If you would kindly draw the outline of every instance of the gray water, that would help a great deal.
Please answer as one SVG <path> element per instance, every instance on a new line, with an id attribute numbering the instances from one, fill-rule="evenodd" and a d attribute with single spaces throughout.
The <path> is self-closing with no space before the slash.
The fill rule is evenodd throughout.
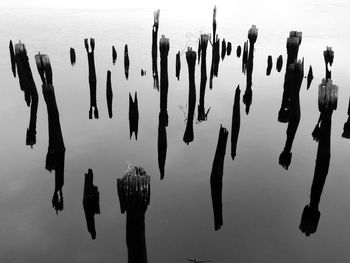
<path id="1" fill-rule="evenodd" d="M 211 108 L 207 121 L 194 124 L 194 141 L 187 146 L 183 141 L 188 99 L 188 73 L 185 54 L 181 55 L 181 69 L 180 82 L 175 77 L 175 54 L 191 45 L 196 51 L 199 32 L 212 32 L 212 9 L 188 10 L 161 9 L 158 38 L 163 34 L 170 38 L 168 65 L 169 75 L 167 149 L 164 180 L 160 180 L 157 155 L 159 92 L 153 88 L 151 51 L 152 9 L 90 10 L 38 9 L 1 9 L 0 42 L 0 78 L 2 85 L 0 109 L 1 128 L 0 205 L 0 262 L 127 262 L 126 217 L 120 213 L 115 180 L 123 175 L 128 161 L 143 167 L 151 177 L 151 201 L 146 213 L 146 238 L 148 262 L 185 262 L 184 258 L 195 257 L 214 259 L 218 262 L 346 262 L 350 260 L 349 245 L 350 194 L 349 165 L 350 141 L 341 137 L 344 123 L 347 119 L 350 78 L 347 47 L 350 37 L 348 22 L 349 2 L 324 1 L 293 4 L 289 1 L 268 8 L 261 3 L 252 10 L 248 4 L 239 3 L 238 7 L 226 8 L 218 3 L 217 30 L 218 36 L 232 42 L 233 53 L 220 62 L 218 78 L 214 78 L 212 91 L 207 85 L 205 104 Z M 316 233 L 306 237 L 299 229 L 302 212 L 309 199 L 315 164 L 317 145 L 310 135 L 319 117 L 317 100 L 318 89 L 325 72 L 323 52 L 330 45 L 335 52 L 332 79 L 339 88 L 338 109 L 333 113 L 331 137 L 331 161 L 320 203 L 321 216 Z M 235 87 L 239 84 L 244 94 L 246 78 L 241 72 L 241 59 L 236 58 L 235 49 L 247 39 L 247 33 L 252 24 L 258 25 L 259 33 L 255 47 L 253 77 L 253 100 L 249 116 L 245 112 L 241 102 L 241 128 L 238 141 L 236 158 L 233 162 L 230 155 L 230 138 L 227 143 L 223 181 L 223 227 L 215 232 L 209 179 L 221 124 L 230 131 Z M 292 149 L 292 162 L 287 171 L 277 163 L 285 142 L 287 125 L 277 122 L 277 116 L 282 96 L 286 57 L 285 43 L 290 30 L 303 31 L 303 36 L 298 58 L 305 58 L 305 69 L 312 65 L 315 77 L 308 92 L 305 79 L 300 90 L 301 118 Z M 41 81 L 35 65 L 34 55 L 39 51 L 49 55 L 53 72 L 53 80 L 66 150 L 65 161 L 64 210 L 56 214 L 51 204 L 55 175 L 45 170 L 45 160 L 48 144 L 48 124 L 46 108 L 41 91 Z M 13 78 L 8 47 L 9 40 L 25 42 L 39 97 L 37 124 L 37 142 L 32 149 L 24 144 L 29 120 L 29 109 L 26 105 L 17 79 Z M 94 184 L 99 187 L 101 214 L 95 216 L 97 238 L 93 241 L 87 230 L 82 202 L 84 175 L 90 167 L 94 172 Z M 100 119 L 88 120 L 89 100 L 88 65 L 83 38 L 94 37 L 96 42 L 95 57 L 97 80 L 97 101 Z M 128 93 L 138 93 L 140 118 L 137 141 L 129 138 Z M 106 102 L 106 73 L 108 69 L 112 71 L 113 103 L 113 118 L 109 120 Z M 125 43 L 129 45 L 130 67 L 129 80 L 124 79 L 123 52 Z M 265 76 L 267 55 L 273 55 L 274 66 L 270 76 Z M 275 69 L 276 59 L 282 53 L 285 65 L 279 74 Z M 76 49 L 77 63 L 73 68 L 70 64 L 69 47 Z M 116 45 L 118 56 L 116 65 L 112 65 L 111 46 Z M 196 66 L 197 104 L 199 96 L 200 67 Z M 211 45 L 207 51 L 207 68 L 209 73 L 211 57 Z M 141 77 L 140 69 L 146 69 L 147 77 Z"/>

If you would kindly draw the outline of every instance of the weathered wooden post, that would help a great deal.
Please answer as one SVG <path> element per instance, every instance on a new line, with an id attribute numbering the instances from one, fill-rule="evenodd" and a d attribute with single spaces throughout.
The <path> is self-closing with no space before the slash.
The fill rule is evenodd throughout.
<path id="1" fill-rule="evenodd" d="M 318 145 L 314 176 L 311 188 L 310 201 L 308 205 L 306 205 L 303 211 L 299 228 L 307 236 L 316 232 L 320 217 L 319 205 L 323 189 L 328 173 L 331 155 L 331 126 L 333 109 L 336 111 L 338 87 L 332 84 L 331 78 L 326 81 L 325 78 L 319 88 L 318 99 L 320 115 L 317 125 L 312 135 L 317 142 L 318 140 Z"/>
<path id="2" fill-rule="evenodd" d="M 96 239 L 95 219 L 94 218 L 95 214 L 100 214 L 99 194 L 98 187 L 93 184 L 93 174 L 92 169 L 88 169 L 88 173 L 85 174 L 84 186 L 83 197 L 83 206 L 89 234 L 90 233 L 93 240 Z"/>
<path id="3" fill-rule="evenodd" d="M 327 47 L 325 51 L 323 52 L 325 64 L 326 70 L 326 81 L 330 79 L 331 79 L 331 72 L 329 68 L 329 66 L 332 66 L 334 58 L 334 52 L 331 47 Z"/>
<path id="4" fill-rule="evenodd" d="M 298 56 L 299 47 L 301 42 L 302 36 L 302 32 L 292 31 L 291 30 L 290 35 L 287 39 L 286 47 L 287 49 L 287 56 L 286 71 L 284 80 L 283 91 L 281 107 L 278 114 L 278 121 L 284 123 L 288 122 L 289 111 L 290 99 L 291 87 L 290 82 L 287 81 L 288 75 L 288 70 L 290 65 L 295 62 Z"/>
<path id="5" fill-rule="evenodd" d="M 186 53 L 186 58 L 188 67 L 189 83 L 188 109 L 187 120 L 187 122 L 185 132 L 183 137 L 183 141 L 187 144 L 188 144 L 193 141 L 194 137 L 193 127 L 193 123 L 195 107 L 196 99 L 195 78 L 195 70 L 196 56 L 196 52 L 191 49 L 193 48 L 188 47 L 188 49 Z"/>
<path id="6" fill-rule="evenodd" d="M 223 38 L 222 42 L 221 57 L 223 61 L 226 55 L 226 48 L 227 50 L 225 38 Z"/>
<path id="7" fill-rule="evenodd" d="M 223 176 L 224 160 L 226 151 L 226 147 L 228 135 L 228 131 L 221 125 L 220 128 L 218 142 L 213 163 L 212 168 L 210 179 L 211 192 L 213 208 L 214 216 L 214 227 L 215 231 L 219 230 L 223 226 L 222 203 L 222 180 Z"/>
<path id="8" fill-rule="evenodd" d="M 94 118 L 97 119 L 99 118 L 98 107 L 97 109 L 96 90 L 97 81 L 96 78 L 96 74 L 94 58 L 95 41 L 94 38 L 90 38 L 90 46 L 91 50 L 89 52 L 89 46 L 88 39 L 85 39 L 84 41 L 86 52 L 87 52 L 89 69 L 89 76 L 90 96 L 90 104 L 89 115 L 89 119 L 92 119 L 92 113 L 94 110 Z"/>
<path id="9" fill-rule="evenodd" d="M 70 61 L 72 66 L 74 66 L 76 62 L 76 54 L 74 48 L 70 48 Z"/>
<path id="10" fill-rule="evenodd" d="M 20 87 L 24 94 L 25 100 L 28 107 L 30 106 L 30 116 L 29 127 L 27 128 L 26 139 L 26 145 L 30 145 L 32 148 L 36 141 L 36 123 L 37 119 L 38 99 L 38 94 L 30 66 L 25 45 L 19 41 L 19 43 L 15 45 L 15 50 L 13 56 L 14 63 L 17 67 L 17 70 Z"/>
<path id="11" fill-rule="evenodd" d="M 276 66 L 277 71 L 280 72 L 282 68 L 283 64 L 283 58 L 281 54 L 277 59 Z"/>
<path id="12" fill-rule="evenodd" d="M 300 119 L 300 99 L 299 94 L 304 75 L 304 66 L 303 62 L 299 60 L 299 61 L 292 63 L 287 70 L 287 76 L 286 81 L 288 82 L 287 85 L 290 86 L 290 100 L 288 121 L 288 125 L 286 133 L 287 136 L 284 148 L 282 152 L 279 157 L 279 163 L 283 168 L 287 170 L 291 162 L 292 157 L 292 153 L 291 151 L 296 133 L 299 125 Z"/>
<path id="13" fill-rule="evenodd" d="M 133 101 L 131 94 L 129 92 L 129 122 L 130 140 L 131 138 L 133 133 L 135 134 L 135 138 L 137 141 L 138 130 L 138 126 L 139 114 L 138 105 L 137 92 L 135 92 L 134 99 Z"/>
<path id="14" fill-rule="evenodd" d="M 130 63 L 128 51 L 128 46 L 126 43 L 124 50 L 124 70 L 126 79 L 128 80 L 129 73 L 129 69 Z"/>
<path id="15" fill-rule="evenodd" d="M 52 204 L 56 211 L 56 213 L 63 210 L 63 198 L 62 189 L 64 182 L 64 174 L 65 148 L 61 128 L 58 110 L 52 80 L 52 71 L 49 56 L 40 54 L 35 55 L 36 65 L 42 81 L 42 90 L 45 102 L 46 102 L 48 117 L 49 142 L 48 151 L 46 157 L 46 163 L 45 168 L 49 171 L 55 170 L 55 188 L 52 200 Z"/>
<path id="16" fill-rule="evenodd" d="M 114 45 L 112 47 L 112 62 L 114 66 L 117 60 L 117 52 Z"/>
<path id="17" fill-rule="evenodd" d="M 179 81 L 180 75 L 181 65 L 180 54 L 180 50 L 176 55 L 176 77 Z"/>
<path id="18" fill-rule="evenodd" d="M 107 72 L 106 93 L 107 105 L 108 110 L 109 118 L 112 118 L 113 114 L 112 106 L 113 98 L 113 94 L 111 80 L 111 72 L 109 69 Z"/>
<path id="19" fill-rule="evenodd" d="M 230 56 L 232 51 L 232 46 L 231 42 L 228 42 L 227 45 L 227 56 Z"/>
<path id="20" fill-rule="evenodd" d="M 117 189 L 121 212 L 123 215 L 126 211 L 126 241 L 128 249 L 128 263 L 147 263 L 147 255 L 145 233 L 145 215 L 147 208 L 150 203 L 150 177 L 142 167 L 134 167 L 129 164 L 128 169 L 124 176 L 117 180 Z"/>
<path id="21" fill-rule="evenodd" d="M 243 96 L 243 103 L 244 103 L 246 107 L 245 112 L 246 110 L 246 114 L 249 114 L 250 107 L 252 102 L 252 74 L 253 70 L 254 50 L 254 46 L 257 39 L 258 34 L 258 30 L 255 25 L 252 25 L 248 32 L 249 47 L 249 51 L 247 63 L 247 75 L 246 88 L 245 92 Z"/>
<path id="22" fill-rule="evenodd" d="M 160 40 L 159 47 L 160 45 L 160 69 L 161 73 L 160 80 L 160 111 L 159 115 L 158 138 L 158 144 L 157 142 L 158 150 L 158 164 L 160 171 L 160 176 L 161 180 L 164 179 L 165 171 L 165 166 L 167 147 L 166 127 L 168 126 L 168 114 L 167 110 L 168 92 L 168 84 L 169 86 L 168 77 L 168 56 L 170 44 L 169 43 L 169 39 L 163 35 Z"/>
<path id="23" fill-rule="evenodd" d="M 236 155 L 237 145 L 240 128 L 240 95 L 241 91 L 238 85 L 235 91 L 234 101 L 233 108 L 232 118 L 231 131 L 231 154 L 232 160 L 234 160 Z"/>
<path id="24" fill-rule="evenodd" d="M 14 77 L 16 77 L 16 63 L 14 50 L 12 40 L 10 40 L 9 45 L 10 56 L 11 64 L 12 72 Z"/>
<path id="25" fill-rule="evenodd" d="M 207 117 L 210 109 L 210 107 L 206 113 L 205 106 L 205 94 L 207 79 L 206 57 L 207 47 L 210 36 L 206 34 L 202 34 L 200 38 L 200 42 L 201 52 L 200 51 L 201 57 L 201 72 L 200 91 L 200 95 L 198 109 L 198 120 L 199 122 L 208 120 L 207 119 Z"/>
<path id="26" fill-rule="evenodd" d="M 154 16 L 154 23 L 152 29 L 152 69 L 153 81 L 153 85 L 155 89 L 159 90 L 158 70 L 157 60 L 157 56 L 158 48 L 157 49 L 158 41 L 158 34 L 159 20 L 160 10 L 158 9 L 159 10 L 155 10 L 153 14 Z"/>
<path id="27" fill-rule="evenodd" d="M 312 66 L 310 65 L 307 77 L 307 90 L 310 88 L 312 80 L 313 80 L 313 73 Z"/>

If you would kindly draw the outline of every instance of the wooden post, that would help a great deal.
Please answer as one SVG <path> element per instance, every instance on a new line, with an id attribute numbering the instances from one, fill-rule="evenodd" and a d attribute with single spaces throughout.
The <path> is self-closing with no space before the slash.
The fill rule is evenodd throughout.
<path id="1" fill-rule="evenodd" d="M 227 56 L 230 56 L 232 51 L 232 46 L 231 42 L 228 42 L 227 45 Z"/>
<path id="2" fill-rule="evenodd" d="M 189 47 L 186 53 L 186 58 L 188 66 L 189 84 L 188 108 L 187 120 L 186 129 L 183 137 L 183 141 L 187 144 L 188 144 L 193 141 L 194 137 L 193 128 L 193 122 L 195 107 L 196 98 L 195 81 L 195 70 L 196 56 L 196 52 L 192 50 L 193 49 Z"/>
<path id="3" fill-rule="evenodd" d="M 223 61 L 226 55 L 226 48 L 227 50 L 225 38 L 223 38 L 222 42 L 221 57 Z"/>
<path id="4" fill-rule="evenodd" d="M 70 57 L 71 65 L 74 66 L 76 62 L 76 54 L 74 48 L 70 48 Z"/>
<path id="5" fill-rule="evenodd" d="M 180 50 L 176 55 L 176 77 L 179 81 L 180 75 L 181 65 L 180 54 Z"/>
<path id="6" fill-rule="evenodd" d="M 45 102 L 46 102 L 48 117 L 49 142 L 48 151 L 46 157 L 46 163 L 45 168 L 49 171 L 55 170 L 55 188 L 52 200 L 52 204 L 56 211 L 56 213 L 63 210 L 63 198 L 62 189 L 64 182 L 64 174 L 65 148 L 61 128 L 58 109 L 56 101 L 54 89 L 52 81 L 52 71 L 50 61 L 48 55 L 39 54 L 35 55 L 35 59 L 38 71 L 42 80 L 42 90 Z"/>
<path id="7" fill-rule="evenodd" d="M 114 66 L 117 60 L 117 52 L 114 45 L 112 47 L 112 62 Z"/>
<path id="8" fill-rule="evenodd" d="M 150 177 L 143 168 L 129 165 L 128 169 L 124 176 L 117 180 L 117 188 L 121 212 L 127 214 L 126 233 L 126 241 L 128 249 L 128 263 L 147 263 L 147 257 L 145 233 L 145 213 L 150 202 Z"/>
<path id="9" fill-rule="evenodd" d="M 329 68 L 329 66 L 332 66 L 334 58 L 334 52 L 331 47 L 327 47 L 325 51 L 323 52 L 325 64 L 326 70 L 326 80 L 327 82 L 330 78 L 331 80 L 331 72 Z"/>
<path id="10" fill-rule="evenodd" d="M 220 128 L 218 141 L 212 168 L 210 179 L 211 192 L 212 200 L 214 215 L 214 227 L 215 231 L 219 230 L 223 226 L 222 205 L 222 181 L 223 175 L 224 161 L 226 150 L 227 139 L 228 135 L 228 132 L 221 124 Z"/>
<path id="11" fill-rule="evenodd" d="M 313 80 L 313 73 L 312 66 L 310 65 L 307 77 L 307 90 L 310 88 L 312 80 Z"/>
<path id="12" fill-rule="evenodd" d="M 94 56 L 95 42 L 94 38 L 90 38 L 90 49 L 88 39 L 85 39 L 84 41 L 86 52 L 87 52 L 89 69 L 89 77 L 90 97 L 90 104 L 89 115 L 89 119 L 92 119 L 92 113 L 94 110 L 94 118 L 98 120 L 99 116 L 97 105 L 96 92 L 96 87 L 97 83 L 95 65 Z"/>
<path id="13" fill-rule="evenodd" d="M 106 93 L 107 105 L 108 110 L 109 118 L 112 118 L 113 114 L 112 106 L 113 100 L 113 94 L 111 80 L 111 72 L 109 69 L 107 72 Z"/>
<path id="14" fill-rule="evenodd" d="M 267 64 L 266 74 L 268 77 L 271 73 L 272 67 L 273 66 L 272 57 L 270 54 L 268 57 Z"/>
<path id="15" fill-rule="evenodd" d="M 198 120 L 199 122 L 208 120 L 207 119 L 207 117 L 210 109 L 210 107 L 206 113 L 205 106 L 205 94 L 207 79 L 206 57 L 208 42 L 210 38 L 210 36 L 206 34 L 201 34 L 200 40 L 200 44 L 201 64 L 201 70 L 200 91 L 200 95 L 198 109 Z"/>
<path id="16" fill-rule="evenodd" d="M 236 155 L 237 145 L 240 128 L 240 95 L 241 91 L 238 85 L 235 91 L 234 101 L 233 108 L 232 116 L 231 133 L 231 154 L 232 160 L 234 160 Z"/>
<path id="17" fill-rule="evenodd" d="M 128 51 L 128 46 L 126 43 L 124 50 L 124 66 L 125 76 L 128 81 L 129 73 L 129 69 L 130 63 Z"/>
<path id="18" fill-rule="evenodd" d="M 280 55 L 277 60 L 276 64 L 276 68 L 278 72 L 280 72 L 282 68 L 283 64 L 283 59 L 282 55 Z"/>
<path id="19" fill-rule="evenodd" d="M 9 45 L 10 54 L 11 66 L 14 78 L 15 76 L 16 78 L 16 63 L 14 50 L 12 40 L 10 40 Z"/>
<path id="20" fill-rule="evenodd" d="M 36 123 L 37 119 L 38 99 L 38 94 L 35 83 L 33 78 L 31 69 L 28 58 L 26 49 L 24 44 L 19 41 L 19 43 L 15 45 L 15 49 L 13 55 L 13 62 L 15 66 L 14 70 L 17 68 L 18 77 L 21 90 L 24 92 L 24 96 L 26 103 L 29 108 L 30 105 L 30 116 L 29 127 L 27 128 L 26 139 L 26 145 L 30 145 L 32 148 L 36 141 Z M 11 43 L 10 44 L 10 51 L 11 49 Z"/>
<path id="21" fill-rule="evenodd" d="M 155 10 L 153 14 L 154 16 L 154 23 L 152 29 L 152 67 L 153 83 L 153 87 L 158 90 L 159 90 L 158 70 L 157 59 L 157 55 L 158 49 L 157 50 L 158 41 L 158 34 L 159 20 L 160 10 L 158 9 L 159 10 Z"/>

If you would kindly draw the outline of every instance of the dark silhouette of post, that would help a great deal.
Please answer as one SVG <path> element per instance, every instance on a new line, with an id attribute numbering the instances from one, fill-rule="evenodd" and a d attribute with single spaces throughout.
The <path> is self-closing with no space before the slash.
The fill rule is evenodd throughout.
<path id="1" fill-rule="evenodd" d="M 74 66 L 76 62 L 76 54 L 74 48 L 70 48 L 70 61 L 72 66 Z"/>
<path id="2" fill-rule="evenodd" d="M 232 46 L 231 42 L 228 42 L 227 45 L 227 56 L 230 56 L 232 51 Z"/>
<path id="3" fill-rule="evenodd" d="M 94 56 L 95 42 L 94 38 L 90 38 L 90 52 L 89 50 L 89 46 L 88 39 L 85 39 L 84 41 L 86 52 L 87 52 L 89 69 L 89 76 L 90 96 L 90 104 L 89 115 L 89 119 L 92 119 L 92 113 L 94 110 L 94 118 L 97 119 L 99 118 L 98 107 L 97 109 L 96 90 L 97 81 L 96 78 L 96 74 Z"/>
<path id="4" fill-rule="evenodd" d="M 331 72 L 329 68 L 329 66 L 332 66 L 334 58 L 334 52 L 331 47 L 327 47 L 325 51 L 323 52 L 325 64 L 326 70 L 326 82 L 329 79 L 331 79 Z"/>
<path id="5" fill-rule="evenodd" d="M 205 107 L 205 95 L 207 79 L 206 57 L 206 56 L 208 41 L 210 40 L 210 36 L 206 34 L 202 34 L 200 38 L 200 44 L 201 50 L 200 48 L 201 60 L 201 70 L 200 91 L 200 95 L 198 109 L 198 120 L 199 122 L 207 120 L 208 114 L 210 110 L 210 107 L 206 112 Z"/>
<path id="6" fill-rule="evenodd" d="M 234 160 L 236 155 L 237 145 L 240 128 L 240 95 L 241 91 L 238 85 L 235 91 L 234 101 L 233 108 L 232 118 L 231 135 L 231 154 L 232 160 Z"/>
<path id="7" fill-rule="evenodd" d="M 180 75 L 181 65 L 180 52 L 180 50 L 176 55 L 176 77 L 179 81 Z"/>
<path id="8" fill-rule="evenodd" d="M 281 54 L 277 59 L 276 64 L 276 68 L 278 72 L 280 72 L 282 68 L 283 64 L 283 58 Z"/>
<path id="9" fill-rule="evenodd" d="M 135 134 L 135 138 L 137 141 L 138 130 L 138 126 L 139 114 L 138 105 L 137 92 L 135 92 L 134 100 L 133 100 L 131 95 L 129 92 L 129 122 L 130 136 L 130 140 L 131 138 L 133 133 Z"/>
<path id="10" fill-rule="evenodd" d="M 32 148 L 36 141 L 36 123 L 37 119 L 38 99 L 38 94 L 30 66 L 25 45 L 19 41 L 15 46 L 14 56 L 13 61 L 17 68 L 18 77 L 21 90 L 24 92 L 24 96 L 26 103 L 29 108 L 30 105 L 30 116 L 29 127 L 27 128 L 26 139 L 26 145 L 30 145 Z"/>
<path id="11" fill-rule="evenodd" d="M 113 94 L 111 80 L 111 72 L 109 69 L 107 72 L 106 93 L 107 105 L 108 110 L 109 118 L 112 118 L 113 114 L 112 106 L 113 98 Z"/>
<path id="12" fill-rule="evenodd" d="M 128 46 L 126 43 L 124 50 L 124 70 L 126 79 L 128 80 L 129 74 L 129 69 L 130 63 L 128 51 Z"/>
<path id="13" fill-rule="evenodd" d="M 52 200 L 52 204 L 56 211 L 56 213 L 63 210 L 63 196 L 62 189 L 64 182 L 64 174 L 65 148 L 61 128 L 59 116 L 52 79 L 52 71 L 49 56 L 40 54 L 35 55 L 36 65 L 42 81 L 42 90 L 45 102 L 46 102 L 48 117 L 48 122 L 49 142 L 45 168 L 49 171 L 55 170 L 55 187 Z"/>
<path id="14" fill-rule="evenodd" d="M 218 142 L 213 163 L 212 168 L 210 179 L 211 192 L 212 200 L 214 215 L 214 227 L 215 231 L 219 230 L 223 226 L 222 205 L 222 181 L 223 175 L 224 161 L 226 150 L 227 139 L 228 135 L 228 131 L 220 125 L 220 128 Z"/>
<path id="15" fill-rule="evenodd" d="M 268 77 L 271 73 L 272 67 L 273 66 L 272 57 L 270 54 L 268 57 L 267 64 L 266 74 Z"/>
<path id="16" fill-rule="evenodd" d="M 85 173 L 84 187 L 83 198 L 83 207 L 84 209 L 88 232 L 91 234 L 92 239 L 96 239 L 95 219 L 94 218 L 95 214 L 100 214 L 99 194 L 98 187 L 93 184 L 93 173 L 92 169 L 88 169 L 88 173 Z"/>
<path id="17" fill-rule="evenodd" d="M 209 88 L 212 89 L 213 87 L 213 78 L 218 76 L 218 72 L 220 59 L 220 40 L 216 34 L 217 23 L 216 20 L 216 6 L 214 6 L 213 15 L 213 32 L 212 51 L 212 59 L 211 64 L 210 75 Z"/>
<path id="18" fill-rule="evenodd" d="M 117 60 L 117 52 L 114 45 L 112 47 L 112 62 L 114 66 Z"/>
<path id="19" fill-rule="evenodd" d="M 286 71 L 284 81 L 283 90 L 282 101 L 280 109 L 278 115 L 278 121 L 284 123 L 288 122 L 288 118 L 290 109 L 290 99 L 291 87 L 290 82 L 287 81 L 288 75 L 288 70 L 290 65 L 295 62 L 298 56 L 298 52 L 302 37 L 302 32 L 292 31 L 291 30 L 290 35 L 287 39 L 287 45 L 286 43 L 287 52 L 287 56 Z"/>
<path id="20" fill-rule="evenodd" d="M 308 205 L 306 205 L 303 211 L 299 228 L 306 236 L 315 233 L 317 229 L 320 217 L 319 205 L 322 193 L 329 169 L 331 154 L 331 129 L 332 115 L 333 111 L 337 109 L 338 93 L 338 87 L 332 83 L 331 79 L 326 78 L 330 76 L 328 71 L 326 69 L 326 77 L 319 86 L 318 99 L 318 105 L 320 113 L 319 119 L 312 134 L 314 140 L 318 141 L 317 155 L 312 186 L 311 185 L 310 201 Z"/>
<path id="21" fill-rule="evenodd" d="M 195 70 L 196 56 L 196 52 L 192 50 L 193 49 L 189 47 L 186 53 L 186 58 L 188 66 L 189 82 L 188 110 L 186 127 L 185 132 L 183 137 L 183 141 L 187 144 L 188 144 L 194 140 L 193 123 L 195 108 L 196 99 L 195 78 Z"/>
<path id="22" fill-rule="evenodd" d="M 168 125 L 168 114 L 167 110 L 168 90 L 169 83 L 168 80 L 168 56 L 170 43 L 169 45 L 169 39 L 163 35 L 160 40 L 159 46 L 160 48 L 160 69 L 161 73 L 160 80 L 160 111 L 159 115 L 158 138 L 158 164 L 160 172 L 160 180 L 164 179 L 165 171 L 165 167 L 167 147 L 167 141 L 166 128 Z"/>
<path id="23" fill-rule="evenodd" d="M 147 254 L 145 232 L 145 215 L 147 208 L 150 203 L 150 176 L 140 167 L 133 167 L 129 164 L 128 170 L 124 176 L 120 179 L 117 179 L 117 184 L 118 194 L 121 212 L 122 214 L 126 212 L 126 242 L 128 250 L 128 263 L 147 263 Z"/>
<path id="24" fill-rule="evenodd" d="M 347 110 L 348 117 L 347 122 L 344 123 L 343 131 L 342 136 L 343 138 L 350 139 L 350 100 L 349 98 L 348 111 Z"/>
<path id="25" fill-rule="evenodd" d="M 225 38 L 223 38 L 222 42 L 221 57 L 223 61 L 226 55 L 227 49 Z"/>
<path id="26" fill-rule="evenodd" d="M 9 43 L 10 58 L 11 62 L 11 66 L 12 72 L 14 77 L 16 77 L 16 63 L 15 54 L 12 41 L 11 39 Z"/>
<path id="27" fill-rule="evenodd" d="M 242 50 L 240 45 L 238 45 L 236 51 L 236 56 L 239 58 L 241 55 Z"/>
<path id="28" fill-rule="evenodd" d="M 252 103 L 252 74 L 253 70 L 254 50 L 254 46 L 257 39 L 258 34 L 258 30 L 255 25 L 252 25 L 252 26 L 248 32 L 249 46 L 249 51 L 247 63 L 247 75 L 246 88 L 245 92 L 243 96 L 243 103 L 245 104 L 246 108 L 245 107 L 246 114 L 249 114 L 250 107 Z"/>
<path id="29" fill-rule="evenodd" d="M 242 61 L 242 73 L 246 74 L 248 58 L 248 41 L 244 42 L 243 50 Z M 241 53 L 241 49 L 239 49 L 239 54 Z M 237 51 L 238 53 L 238 50 Z"/>
<path id="30" fill-rule="evenodd" d="M 291 162 L 292 154 L 291 150 L 296 133 L 299 125 L 300 119 L 300 99 L 299 94 L 304 75 L 304 64 L 300 60 L 297 62 L 295 62 L 289 65 L 285 81 L 286 81 L 288 86 L 290 90 L 290 100 L 289 111 L 287 132 L 286 133 L 287 137 L 284 148 L 282 152 L 279 157 L 279 164 L 287 170 Z"/>
<path id="31" fill-rule="evenodd" d="M 310 65 L 307 77 L 307 90 L 310 88 L 312 80 L 313 80 L 313 73 L 312 66 Z"/>
<path id="32" fill-rule="evenodd" d="M 158 9 L 159 10 L 155 10 L 153 14 L 154 16 L 154 23 L 152 29 L 152 67 L 153 83 L 153 87 L 158 90 L 159 90 L 158 68 L 157 61 L 157 54 L 158 50 L 157 46 L 158 42 L 158 34 L 159 20 L 160 10 Z"/>

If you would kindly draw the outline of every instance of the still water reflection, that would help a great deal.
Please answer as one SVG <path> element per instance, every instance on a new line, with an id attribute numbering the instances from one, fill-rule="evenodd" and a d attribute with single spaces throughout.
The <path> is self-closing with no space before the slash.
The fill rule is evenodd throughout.
<path id="1" fill-rule="evenodd" d="M 239 8 L 233 10 L 224 7 L 201 9 L 194 16 L 190 10 L 163 10 L 154 12 L 146 9 L 132 10 L 2 10 L 3 23 L 1 36 L 0 69 L 3 86 L 3 99 L 0 107 L 2 154 L 0 197 L 2 233 L 0 262 L 8 262 L 186 262 L 186 258 L 213 259 L 217 262 L 315 262 L 345 262 L 350 259 L 347 246 L 350 240 L 350 231 L 347 226 L 350 216 L 348 161 L 350 150 L 348 119 L 350 74 L 347 70 L 347 45 L 350 33 L 348 28 L 338 28 L 345 21 L 349 4 L 344 2 L 292 4 L 287 1 L 288 10 L 267 19 L 274 11 L 258 12 L 253 10 L 248 19 Z M 39 82 L 42 86 L 42 96 L 35 90 Z M 36 28 L 35 32 L 28 31 L 27 24 Z M 129 161 L 136 166 L 128 166 L 125 174 L 125 164 Z M 235 56 L 228 51 L 237 47 Z M 31 107 L 28 125 L 27 107 Z M 124 54 L 124 58 L 117 60 L 117 54 Z M 241 101 L 246 113 L 241 115 Z M 153 72 L 140 77 L 140 72 Z M 51 177 L 45 170 L 56 172 Z M 296 11 L 300 20 L 293 19 Z M 38 71 L 32 72 L 34 62 Z M 22 133 L 26 128 L 26 141 Z"/>

